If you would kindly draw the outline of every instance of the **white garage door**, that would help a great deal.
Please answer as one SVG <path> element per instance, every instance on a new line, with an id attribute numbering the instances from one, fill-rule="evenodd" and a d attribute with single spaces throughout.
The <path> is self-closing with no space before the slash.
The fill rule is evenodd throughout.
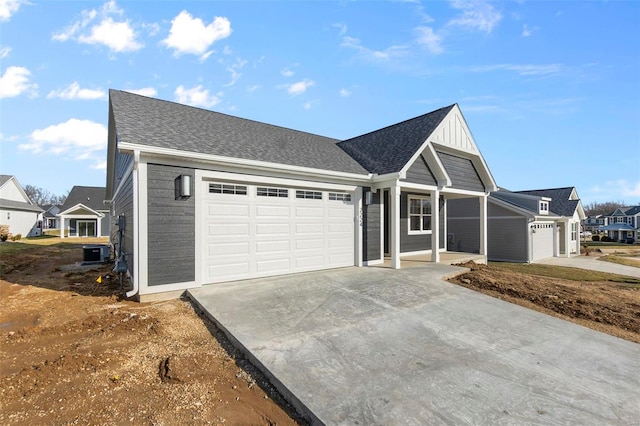
<path id="1" fill-rule="evenodd" d="M 535 223 L 531 225 L 533 229 L 532 238 L 532 261 L 534 261 L 550 257 L 553 257 L 554 233 L 554 229 L 552 224 L 540 223 Z"/>
<path id="2" fill-rule="evenodd" d="M 205 227 L 203 270 L 204 282 L 211 283 L 348 266 L 354 266 L 354 197 L 352 193 L 259 185 L 251 185 L 217 182 L 203 182 L 207 187 L 204 217 Z"/>

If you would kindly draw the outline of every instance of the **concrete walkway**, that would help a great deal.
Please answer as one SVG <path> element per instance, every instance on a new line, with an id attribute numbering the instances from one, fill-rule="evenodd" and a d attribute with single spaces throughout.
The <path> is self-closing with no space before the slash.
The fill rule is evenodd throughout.
<path id="1" fill-rule="evenodd" d="M 570 258 L 554 257 L 543 259 L 533 263 L 536 263 L 578 268 L 628 276 L 640 278 L 640 268 L 631 266 L 622 265 L 606 261 L 598 260 L 598 257 L 592 256 L 585 256 L 582 255 Z"/>
<path id="2" fill-rule="evenodd" d="M 640 345 L 616 338 L 442 281 L 441 276 L 461 270 L 452 266 L 432 264 L 428 266 L 395 270 L 380 268 L 351 268 L 215 285 L 189 291 L 190 295 L 271 380 L 289 400 L 315 423 L 356 425 L 519 424 L 631 425 L 640 422 Z"/>

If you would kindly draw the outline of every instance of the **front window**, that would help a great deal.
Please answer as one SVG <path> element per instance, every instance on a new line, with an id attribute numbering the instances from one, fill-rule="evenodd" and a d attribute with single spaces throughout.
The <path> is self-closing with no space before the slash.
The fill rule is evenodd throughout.
<path id="1" fill-rule="evenodd" d="M 432 214 L 430 197 L 426 196 L 408 196 L 408 210 L 409 226 L 408 233 L 410 234 L 431 233 L 431 222 Z"/>
<path id="2" fill-rule="evenodd" d="M 571 226 L 571 239 L 572 241 L 576 241 L 577 239 L 577 234 L 578 224 L 576 223 L 572 223 Z"/>

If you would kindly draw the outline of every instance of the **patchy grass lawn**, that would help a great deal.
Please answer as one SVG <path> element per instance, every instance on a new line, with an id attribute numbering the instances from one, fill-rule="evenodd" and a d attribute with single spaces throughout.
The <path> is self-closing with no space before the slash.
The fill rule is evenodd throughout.
<path id="1" fill-rule="evenodd" d="M 50 246 L 59 245 L 62 247 L 72 247 L 80 245 L 93 244 L 107 244 L 109 241 L 108 237 L 92 238 L 68 238 L 62 239 L 58 237 L 47 235 L 43 235 L 43 236 L 24 238 L 18 241 L 8 241 L 0 243 L 0 256 L 25 250 L 28 250 L 43 246 Z"/>
<path id="2" fill-rule="evenodd" d="M 508 263 L 506 262 L 489 262 L 490 266 L 500 270 L 533 275 L 583 282 L 597 282 L 606 281 L 632 284 L 640 286 L 640 279 L 596 271 L 552 265 L 537 264 Z"/>
<path id="3" fill-rule="evenodd" d="M 623 265 L 628 266 L 636 267 L 640 267 L 640 254 L 626 255 L 621 255 L 611 254 L 613 255 L 600 256 L 599 260 Z"/>

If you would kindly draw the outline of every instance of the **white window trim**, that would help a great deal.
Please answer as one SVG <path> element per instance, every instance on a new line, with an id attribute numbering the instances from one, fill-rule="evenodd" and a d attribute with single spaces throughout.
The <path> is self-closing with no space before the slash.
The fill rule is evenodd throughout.
<path id="1" fill-rule="evenodd" d="M 413 199 L 424 200 L 428 200 L 431 205 L 431 214 L 428 215 L 433 219 L 433 204 L 430 196 L 415 195 L 411 194 L 407 196 L 407 225 L 408 235 L 428 235 L 432 234 L 432 229 L 426 230 L 421 230 L 417 231 L 415 230 L 411 230 L 411 221 L 410 219 L 412 215 L 410 211 L 411 205 L 411 200 Z M 420 219 L 421 228 L 423 223 L 422 218 L 426 215 L 420 214 L 421 220 Z"/>

